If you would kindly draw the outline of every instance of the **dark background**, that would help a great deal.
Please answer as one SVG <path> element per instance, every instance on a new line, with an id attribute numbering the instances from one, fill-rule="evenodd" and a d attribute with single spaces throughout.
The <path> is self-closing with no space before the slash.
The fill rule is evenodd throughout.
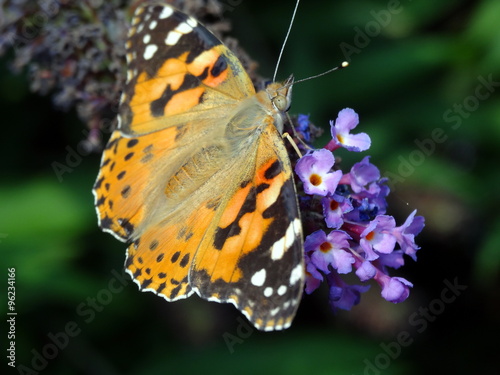
<path id="1" fill-rule="evenodd" d="M 381 299 L 378 285 L 362 296 L 361 303 L 350 312 L 330 313 L 326 288 L 305 297 L 293 326 L 285 332 L 263 333 L 251 329 L 233 307 L 205 302 L 196 297 L 170 304 L 150 293 L 140 293 L 127 276 L 121 277 L 126 245 L 97 229 L 91 189 L 98 171 L 100 154 L 78 155 L 78 144 L 86 138 L 86 125 L 79 121 L 73 109 L 66 113 L 54 110 L 50 98 L 30 94 L 27 76 L 10 74 L 5 57 L 0 63 L 0 158 L 2 163 L 0 194 L 0 282 L 7 291 L 7 267 L 16 267 L 16 363 L 46 374 L 191 374 L 195 373 L 240 374 L 362 374 L 493 373 L 497 369 L 500 247 L 498 144 L 500 137 L 500 112 L 498 86 L 485 87 L 483 81 L 500 82 L 500 3 L 496 0 L 468 1 L 302 1 L 277 77 L 284 80 L 291 72 L 299 79 L 325 71 L 346 59 L 342 48 L 355 48 L 349 68 L 295 86 L 292 113 L 309 113 L 314 124 L 326 128 L 341 108 L 350 107 L 359 112 L 361 123 L 357 130 L 371 135 L 372 149 L 360 155 L 341 154 L 345 172 L 365 155 L 395 182 L 389 209 L 400 224 L 415 207 L 426 219 L 426 227 L 416 242 L 421 246 L 416 263 L 409 260 L 406 266 L 394 273 L 415 283 L 408 300 L 395 306 Z M 293 1 L 232 1 L 235 9 L 224 14 L 234 25 L 232 34 L 260 65 L 259 73 L 270 78 L 293 7 Z M 2 297 L 2 349 L 7 347 L 7 299 Z M 53 168 L 55 161 L 69 168 L 59 179 Z M 8 369 L 4 349 L 1 366 Z M 44 363 L 38 353 L 52 357 Z M 460 284 L 453 294 L 448 285 Z M 417 145 L 425 145 L 425 156 Z"/>

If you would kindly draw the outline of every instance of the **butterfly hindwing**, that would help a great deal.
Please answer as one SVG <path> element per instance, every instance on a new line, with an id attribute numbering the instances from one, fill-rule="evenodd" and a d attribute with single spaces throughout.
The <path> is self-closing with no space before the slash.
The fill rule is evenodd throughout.
<path id="1" fill-rule="evenodd" d="M 294 185 L 291 173 L 291 168 L 282 139 L 274 127 L 269 127 L 260 139 L 255 162 L 256 167 L 249 180 L 244 180 L 239 188 L 222 209 L 216 227 L 211 236 L 205 239 L 197 252 L 190 278 L 192 285 L 203 298 L 220 302 L 232 302 L 257 328 L 265 330 L 283 329 L 290 325 L 299 303 L 303 288 L 302 235 Z"/>

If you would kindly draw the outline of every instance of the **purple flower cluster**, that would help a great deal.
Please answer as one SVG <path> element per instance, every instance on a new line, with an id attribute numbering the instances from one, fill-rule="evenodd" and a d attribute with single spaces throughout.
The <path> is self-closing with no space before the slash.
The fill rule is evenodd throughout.
<path id="1" fill-rule="evenodd" d="M 362 283 L 372 279 L 380 285 L 382 298 L 394 303 L 403 302 L 408 296 L 411 283 L 403 278 L 389 276 L 389 268 L 399 269 L 404 263 L 403 254 L 409 255 L 415 261 L 418 248 L 413 238 L 424 228 L 424 218 L 412 212 L 403 225 L 397 226 L 394 218 L 386 214 L 387 205 L 386 198 L 389 193 L 389 189 L 376 166 L 371 164 L 368 155 L 353 166 L 348 174 L 335 167 L 335 159 L 332 151 L 342 147 L 350 151 L 360 152 L 368 149 L 372 142 L 366 133 L 350 134 L 359 122 L 358 114 L 348 107 L 339 112 L 335 123 L 331 122 L 331 130 L 332 140 L 322 149 L 312 150 L 299 159 L 294 169 L 302 184 L 306 196 L 299 196 L 299 200 L 306 222 L 304 228 L 311 233 L 306 237 L 304 245 L 306 266 L 306 293 L 311 294 L 325 278 L 330 290 L 329 299 L 331 308 L 348 310 L 359 302 L 361 293 L 369 290 L 369 285 L 349 285 L 340 277 L 353 271 Z M 307 140 L 307 117 L 302 117 L 297 130 L 302 139 Z M 321 222 L 311 219 L 318 216 L 309 213 L 316 210 L 320 201 L 322 212 Z"/>

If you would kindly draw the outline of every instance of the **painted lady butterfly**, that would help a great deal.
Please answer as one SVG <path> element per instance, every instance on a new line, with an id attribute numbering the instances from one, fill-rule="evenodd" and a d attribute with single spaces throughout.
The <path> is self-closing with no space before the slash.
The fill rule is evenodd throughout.
<path id="1" fill-rule="evenodd" d="M 93 191 L 100 227 L 120 240 L 130 242 L 125 265 L 127 270 L 142 291 L 151 291 L 170 301 L 186 298 L 195 292 L 208 301 L 231 302 L 260 330 L 277 330 L 289 327 L 296 312 L 303 291 L 304 275 L 302 230 L 291 165 L 282 137 L 284 113 L 290 105 L 293 79 L 271 85 L 257 93 L 237 57 L 197 20 L 165 4 L 149 4 L 138 8 L 133 18 L 127 43 L 127 80 L 121 100 L 117 128 L 112 135 L 103 154 L 100 171 Z"/>

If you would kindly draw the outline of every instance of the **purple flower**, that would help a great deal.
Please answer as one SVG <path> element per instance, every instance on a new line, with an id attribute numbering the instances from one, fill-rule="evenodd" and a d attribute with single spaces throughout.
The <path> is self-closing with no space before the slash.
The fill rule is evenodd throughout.
<path id="1" fill-rule="evenodd" d="M 342 172 L 338 171 L 330 172 L 334 164 L 334 158 L 332 153 L 325 149 L 319 149 L 302 157 L 296 164 L 295 171 L 304 184 L 304 191 L 310 195 L 315 194 L 325 196 L 328 194 L 333 194 L 342 176 Z"/>
<path id="2" fill-rule="evenodd" d="M 336 122 L 330 121 L 331 128 L 332 140 L 329 144 L 329 149 L 333 150 L 340 147 L 344 147 L 348 150 L 357 152 L 364 151 L 370 148 L 371 142 L 370 138 L 366 133 L 350 134 L 350 131 L 358 125 L 359 121 L 358 114 L 353 110 L 349 108 L 345 108 L 339 112 Z"/>
<path id="3" fill-rule="evenodd" d="M 310 295 L 311 293 L 318 288 L 323 280 L 323 276 L 316 268 L 314 264 L 310 262 L 310 257 L 306 253 L 305 257 L 306 269 L 305 292 Z"/>
<path id="4" fill-rule="evenodd" d="M 380 188 L 377 183 L 380 179 L 380 170 L 374 165 L 369 162 L 370 156 L 367 156 L 362 159 L 362 161 L 355 164 L 351 169 L 349 176 L 349 181 L 352 189 L 354 193 L 367 193 L 370 195 L 376 195 L 380 192 Z"/>
<path id="5" fill-rule="evenodd" d="M 356 263 L 360 262 L 359 263 L 359 264 L 360 265 L 356 264 L 358 266 L 356 272 L 355 272 L 361 281 L 366 281 L 372 278 L 377 274 L 377 270 L 375 266 L 369 261 L 364 260 L 366 261 L 357 261 Z"/>
<path id="6" fill-rule="evenodd" d="M 412 283 L 403 278 L 397 277 L 389 277 L 387 274 L 379 273 L 375 278 L 382 288 L 381 294 L 383 298 L 390 302 L 397 303 L 403 302 L 409 295 L 409 288 L 414 286 Z"/>
<path id="7" fill-rule="evenodd" d="M 297 124 L 296 131 L 303 136 L 303 140 L 306 142 L 310 142 L 311 140 L 310 128 L 309 115 L 299 114 L 297 118 Z"/>
<path id="8" fill-rule="evenodd" d="M 419 248 L 414 241 L 414 237 L 419 234 L 425 225 L 425 221 L 424 217 L 420 216 L 415 217 L 416 211 L 415 209 L 409 216 L 403 225 L 394 229 L 393 233 L 397 241 L 404 253 L 412 257 L 412 259 L 416 261 L 416 252 Z"/>
<path id="9" fill-rule="evenodd" d="M 391 216 L 383 215 L 379 215 L 372 221 L 368 225 L 365 230 L 361 233 L 360 244 L 366 255 L 366 260 L 375 260 L 380 256 L 373 251 L 381 253 L 388 254 L 393 251 L 396 243 L 396 239 L 392 233 L 395 227 L 395 219 Z"/>
<path id="10" fill-rule="evenodd" d="M 334 312 L 338 309 L 349 310 L 354 306 L 358 304 L 360 300 L 361 294 L 367 291 L 371 287 L 368 285 L 349 285 L 344 282 L 337 273 L 332 273 L 327 276 L 327 280 L 330 288 L 329 295 L 329 302 L 332 309 Z"/>
<path id="11" fill-rule="evenodd" d="M 318 270 L 322 271 L 326 274 L 330 273 L 330 267 L 343 274 L 351 272 L 353 264 L 355 260 L 352 254 L 344 249 L 348 249 L 350 236 L 348 236 L 345 232 L 337 230 L 333 230 L 327 236 L 323 230 L 320 230 L 313 233 L 306 238 L 304 246 L 305 251 L 310 253 L 310 257 L 311 261 Z"/>
<path id="12" fill-rule="evenodd" d="M 349 199 L 337 194 L 332 194 L 334 195 L 322 198 L 321 202 L 323 207 L 323 213 L 327 227 L 332 228 L 338 228 L 344 223 L 343 216 L 344 214 L 353 210 L 353 206 Z"/>
<path id="13" fill-rule="evenodd" d="M 383 268 L 388 267 L 392 268 L 397 269 L 404 265 L 403 252 L 402 250 L 395 250 L 388 254 L 379 254 L 378 262 Z"/>

